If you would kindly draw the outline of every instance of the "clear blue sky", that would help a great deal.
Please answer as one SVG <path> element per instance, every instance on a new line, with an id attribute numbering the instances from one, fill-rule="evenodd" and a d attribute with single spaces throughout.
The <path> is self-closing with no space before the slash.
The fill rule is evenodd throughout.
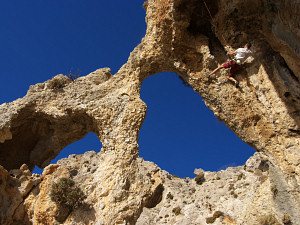
<path id="1" fill-rule="evenodd" d="M 119 0 L 112 1 L 90 0 L 42 0 L 14 0 L 0 2 L 0 104 L 12 101 L 25 95 L 30 85 L 43 82 L 60 73 L 67 74 L 71 69 L 75 72 L 79 70 L 81 75 L 85 75 L 99 68 L 109 66 L 114 74 L 127 60 L 131 51 L 139 44 L 146 31 L 145 12 L 142 6 L 143 2 L 134 0 L 129 1 Z M 177 75 L 169 72 L 152 76 L 146 79 L 142 86 L 141 98 L 148 106 L 147 116 L 139 136 L 140 156 L 147 160 L 155 162 L 161 168 L 181 177 L 193 177 L 194 168 L 201 168 L 212 171 L 223 169 L 228 166 L 241 165 L 254 153 L 254 149 L 250 147 L 239 139 L 222 123 L 217 120 L 211 111 L 207 109 L 200 96 L 191 89 L 183 86 Z M 66 147 L 53 162 L 70 154 L 81 153 L 90 150 L 100 151 L 101 145 L 95 134 L 91 133 L 81 140 Z"/>

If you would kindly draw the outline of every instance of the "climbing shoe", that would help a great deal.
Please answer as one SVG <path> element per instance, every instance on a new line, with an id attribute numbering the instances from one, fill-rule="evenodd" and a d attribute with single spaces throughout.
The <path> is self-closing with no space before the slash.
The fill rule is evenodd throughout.
<path id="1" fill-rule="evenodd" d="M 235 87 L 238 88 L 239 86 L 239 82 L 238 80 L 235 84 Z"/>

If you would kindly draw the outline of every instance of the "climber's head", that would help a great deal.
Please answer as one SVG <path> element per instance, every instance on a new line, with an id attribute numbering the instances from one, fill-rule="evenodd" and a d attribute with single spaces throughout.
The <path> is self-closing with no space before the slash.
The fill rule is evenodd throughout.
<path id="1" fill-rule="evenodd" d="M 252 45 L 249 41 L 245 46 L 245 48 L 250 49 Z"/>

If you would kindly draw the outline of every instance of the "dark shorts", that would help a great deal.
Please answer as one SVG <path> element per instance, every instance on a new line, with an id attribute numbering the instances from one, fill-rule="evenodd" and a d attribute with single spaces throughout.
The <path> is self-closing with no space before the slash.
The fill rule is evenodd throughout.
<path id="1" fill-rule="evenodd" d="M 231 68 L 230 71 L 230 76 L 231 76 L 237 72 L 240 68 L 240 64 L 239 66 L 235 61 L 231 60 L 230 61 L 223 63 L 222 67 L 223 66 L 225 68 Z"/>

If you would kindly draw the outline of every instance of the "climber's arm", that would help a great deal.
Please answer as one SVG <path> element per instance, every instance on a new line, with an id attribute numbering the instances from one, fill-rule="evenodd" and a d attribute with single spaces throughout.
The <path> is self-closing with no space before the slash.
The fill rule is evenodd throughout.
<path id="1" fill-rule="evenodd" d="M 234 55 L 236 54 L 236 51 L 232 51 L 234 52 L 227 52 L 226 56 L 227 55 L 231 55 L 229 56 Z"/>

